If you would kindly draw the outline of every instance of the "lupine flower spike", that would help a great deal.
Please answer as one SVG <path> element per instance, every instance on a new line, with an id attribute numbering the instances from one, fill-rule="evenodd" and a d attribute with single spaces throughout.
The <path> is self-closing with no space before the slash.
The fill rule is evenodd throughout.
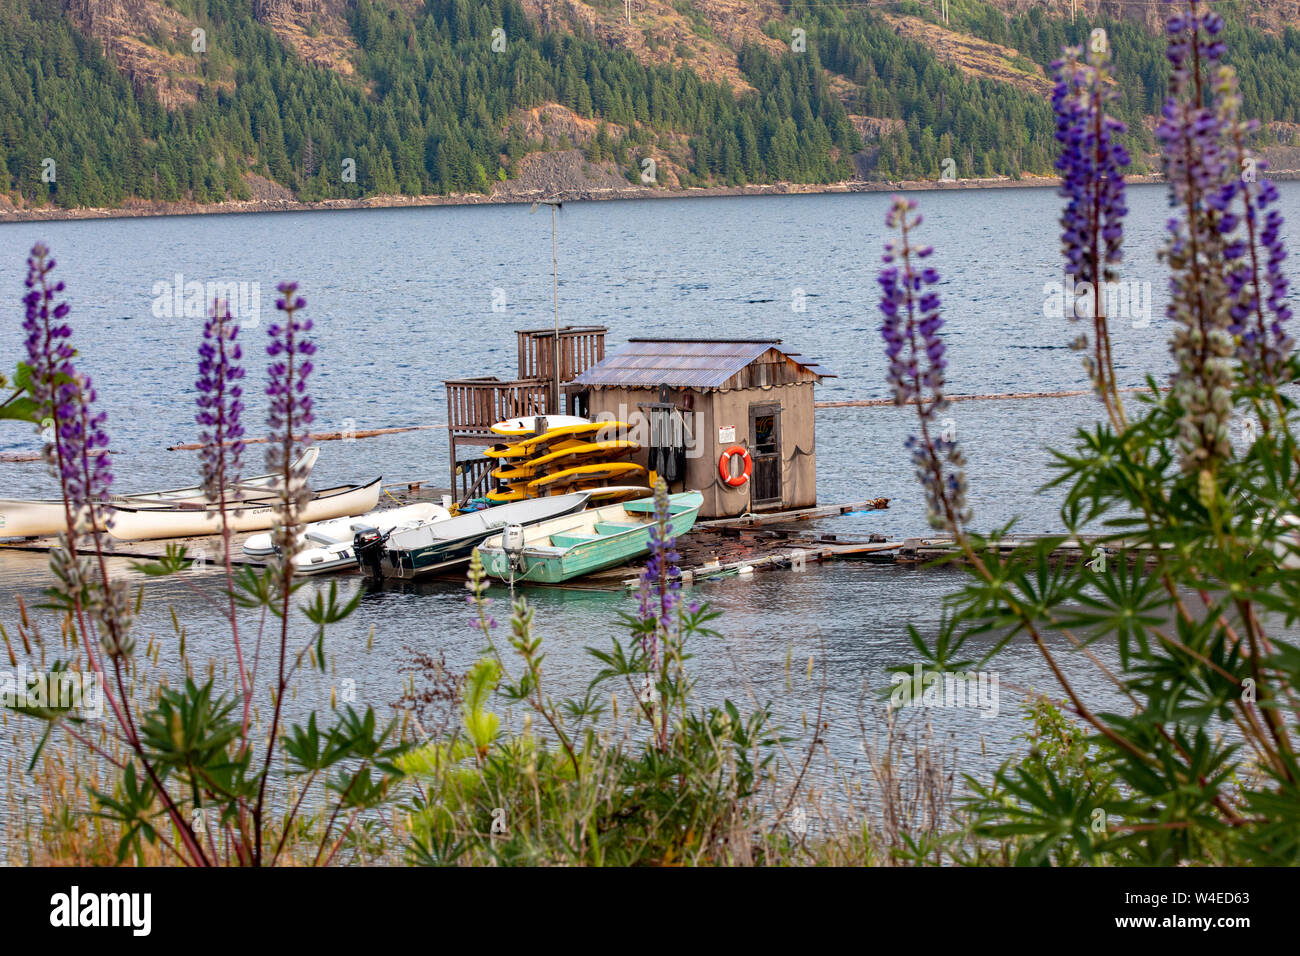
<path id="1" fill-rule="evenodd" d="M 273 361 L 268 368 L 269 381 L 266 392 L 270 399 L 268 423 L 271 438 L 267 454 L 268 468 L 284 476 L 284 516 L 273 532 L 273 541 L 279 552 L 282 572 L 286 577 L 290 574 L 301 528 L 300 516 L 308 501 L 306 475 L 293 468 L 294 461 L 310 442 L 310 426 L 314 420 L 312 399 L 307 391 L 307 380 L 313 368 L 311 358 L 317 347 L 305 336 L 312 330 L 312 320 L 297 315 L 307 304 L 297 293 L 297 283 L 282 283 L 277 287 L 281 295 L 276 308 L 284 313 L 284 318 L 267 329 L 271 341 L 266 350 Z"/>
<path id="2" fill-rule="evenodd" d="M 230 527 L 227 514 L 228 496 L 240 481 L 244 449 L 241 415 L 244 407 L 240 382 L 244 376 L 241 346 L 235 341 L 239 331 L 226 304 L 218 299 L 211 308 L 199 349 L 196 422 L 200 427 L 200 470 L 202 486 L 209 500 L 218 502 L 221 509 L 221 561 L 224 565 L 229 593 L 229 616 L 238 669 L 244 696 L 243 721 L 246 729 L 251 715 L 251 680 L 239 636 L 234 583 L 234 571 L 230 553 Z"/>
<path id="3" fill-rule="evenodd" d="M 94 411 L 95 393 L 90 377 L 78 372 L 72 363 L 71 326 L 64 322 L 71 309 L 66 301 L 55 304 L 54 300 L 65 288 L 63 281 L 51 281 L 50 275 L 56 264 L 43 244 L 35 245 L 28 260 L 26 315 L 23 326 L 33 396 L 54 439 L 43 448 L 44 458 L 61 485 L 74 538 L 103 524 L 113 476 L 107 450 L 106 413 Z"/>
<path id="4" fill-rule="evenodd" d="M 67 302 L 53 303 L 65 287 L 63 281 L 51 281 L 50 275 L 56 264 L 43 244 L 36 244 L 30 253 L 26 283 L 24 331 L 32 394 L 54 436 L 43 448 L 44 458 L 61 485 L 67 519 L 66 551 L 55 549 L 50 563 L 62 590 L 81 607 L 90 606 L 104 650 L 111 658 L 131 654 L 133 647 L 129 634 L 133 610 L 126 582 L 110 578 L 98 538 L 111 519 L 107 506 L 113 479 L 108 453 L 109 439 L 105 428 L 107 413 L 95 409 L 96 395 L 91 378 L 74 367 L 70 325 L 64 321 L 71 311 Z M 94 552 L 94 559 L 84 560 L 78 555 L 81 548 Z M 90 569 L 97 563 L 97 573 Z"/>
<path id="5" fill-rule="evenodd" d="M 239 483 L 241 475 L 244 449 L 244 431 L 240 419 L 244 407 L 241 381 L 245 374 L 240 362 L 243 353 L 236 340 L 239 330 L 224 302 L 216 302 L 210 311 L 199 350 L 198 378 L 195 384 L 198 395 L 196 421 L 200 427 L 200 474 L 205 492 L 211 500 L 219 498 L 224 490 Z"/>
<path id="6" fill-rule="evenodd" d="M 672 530 L 669 494 L 666 483 L 662 478 L 657 478 L 654 491 L 654 520 L 650 532 L 650 554 L 641 577 L 639 617 L 644 622 L 653 622 L 654 627 L 647 630 L 643 638 L 643 650 L 652 670 L 657 669 L 659 657 L 658 639 L 660 634 L 669 635 L 681 589 L 680 556 L 676 550 L 676 539 Z"/>
<path id="7" fill-rule="evenodd" d="M 916 201 L 895 196 L 886 217 L 886 226 L 899 230 L 900 240 L 886 242 L 882 269 L 877 280 L 882 290 L 879 307 L 884 317 L 881 328 L 889 364 L 887 378 L 894 391 L 895 405 L 916 405 L 921 433 L 907 438 L 918 478 L 925 490 L 930 524 L 957 534 L 970 518 L 966 500 L 965 457 L 954 437 L 937 416 L 949 406 L 945 394 L 946 347 L 939 333 L 943 325 L 938 292 L 929 289 L 941 280 L 938 271 L 931 267 L 920 267 L 913 261 L 929 258 L 933 248 L 911 246 L 911 232 L 921 224 Z"/>
<path id="8" fill-rule="evenodd" d="M 1257 120 L 1242 120 L 1240 112 L 1242 101 L 1235 69 L 1216 60 L 1222 44 L 1214 39 L 1223 26 L 1218 14 L 1208 13 L 1195 18 L 1208 40 L 1202 40 L 1206 58 L 1212 65 L 1213 108 L 1225 155 L 1223 181 L 1205 202 L 1220 214 L 1218 230 L 1229 238 L 1223 249 L 1223 258 L 1228 267 L 1226 282 L 1232 301 L 1228 331 L 1236 343 L 1243 376 L 1248 383 L 1273 386 L 1279 382 L 1284 364 L 1295 345 L 1285 325 L 1293 313 L 1286 301 L 1289 283 L 1280 266 L 1287 256 L 1282 239 L 1283 216 L 1274 206 L 1278 201 L 1278 191 L 1272 182 L 1259 176 L 1267 167 L 1267 161 L 1255 156 L 1245 140 L 1259 125 Z M 1170 19 L 1171 29 L 1179 28 L 1171 43 L 1171 55 L 1184 55 L 1188 42 L 1183 35 L 1194 26 L 1193 17 L 1178 15 Z M 1177 142 L 1175 130 L 1169 130 L 1171 140 Z"/>
<path id="9" fill-rule="evenodd" d="M 1123 169 L 1130 164 L 1130 155 L 1116 137 L 1126 131 L 1125 124 L 1106 114 L 1106 105 L 1115 96 L 1108 66 L 1109 56 L 1104 31 L 1093 35 L 1086 56 L 1080 47 L 1065 48 L 1063 58 L 1053 64 L 1056 82 L 1051 101 L 1057 118 L 1056 138 L 1062 146 L 1056 164 L 1062 179 L 1060 194 L 1068 200 L 1061 219 L 1066 270 L 1080 299 L 1067 304 L 1067 314 L 1072 320 L 1085 317 L 1077 310 L 1084 308 L 1093 325 L 1093 351 L 1083 360 L 1095 388 L 1117 427 L 1125 421 L 1115 379 L 1106 311 L 1105 285 L 1117 279 L 1115 267 L 1122 259 L 1123 217 L 1127 214 Z M 1071 347 L 1087 349 L 1089 344 L 1086 332 L 1077 338 Z"/>
<path id="10" fill-rule="evenodd" d="M 1172 66 L 1169 91 L 1156 132 L 1163 144 L 1172 203 L 1184 213 L 1167 221 L 1168 239 L 1163 254 L 1171 266 L 1169 316 L 1174 325 L 1170 348 L 1176 362 L 1171 395 L 1181 409 L 1178 444 L 1183 470 L 1198 475 L 1201 501 L 1208 503 L 1213 496 L 1216 463 L 1232 454 L 1229 432 L 1237 346 L 1233 338 L 1233 302 L 1224 265 L 1229 253 L 1239 253 L 1237 244 L 1228 240 L 1238 221 L 1221 203 L 1224 192 L 1236 175 L 1226 150 L 1225 127 L 1221 105 L 1206 98 L 1202 92 L 1207 72 L 1214 74 L 1225 47 L 1215 38 L 1223 27 L 1222 17 L 1194 2 L 1187 13 L 1176 13 L 1168 19 L 1168 58 Z"/>

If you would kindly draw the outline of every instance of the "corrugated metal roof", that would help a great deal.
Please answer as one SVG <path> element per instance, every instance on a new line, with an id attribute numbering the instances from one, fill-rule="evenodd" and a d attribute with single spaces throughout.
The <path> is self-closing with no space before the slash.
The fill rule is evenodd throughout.
<path id="1" fill-rule="evenodd" d="M 624 347 L 587 369 L 573 381 L 579 385 L 651 387 L 662 385 L 673 387 L 718 388 L 771 349 L 779 349 L 780 340 L 662 340 L 632 339 Z M 810 368 L 805 362 L 799 365 Z"/>

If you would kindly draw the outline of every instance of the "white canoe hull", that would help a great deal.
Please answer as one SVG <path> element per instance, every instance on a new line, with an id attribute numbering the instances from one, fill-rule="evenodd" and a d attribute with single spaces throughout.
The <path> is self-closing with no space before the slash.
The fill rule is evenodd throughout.
<path id="1" fill-rule="evenodd" d="M 222 525 L 219 508 L 211 505 L 200 508 L 115 508 L 109 533 L 119 540 L 140 540 L 214 535 L 221 533 Z M 344 486 L 317 492 L 299 518 L 306 523 L 362 514 L 375 509 L 381 490 L 381 478 L 363 486 Z M 279 501 L 269 498 L 226 509 L 227 521 L 232 532 L 265 531 L 274 526 L 280 513 Z"/>
<path id="2" fill-rule="evenodd" d="M 34 500 L 0 499 L 0 537 L 32 537 L 54 535 L 67 528 L 67 517 L 63 500 Z"/>
<path id="3" fill-rule="evenodd" d="M 0 499 L 0 537 L 39 537 L 52 536 L 66 530 L 67 524 L 64 502 L 60 499 Z M 110 498 L 110 511 L 119 506 L 144 507 L 174 503 L 206 501 L 202 487 L 193 487 L 114 496 Z M 276 472 L 243 480 L 233 493 L 254 497 L 263 491 L 270 495 L 277 488 L 280 475 Z M 319 448 L 311 447 L 306 450 L 294 464 L 294 469 L 302 473 L 304 481 L 314 466 L 319 454 Z"/>

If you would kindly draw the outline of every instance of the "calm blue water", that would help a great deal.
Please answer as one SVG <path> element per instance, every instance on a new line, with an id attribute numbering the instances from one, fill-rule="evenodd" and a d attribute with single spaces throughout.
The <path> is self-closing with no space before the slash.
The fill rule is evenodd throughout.
<path id="1" fill-rule="evenodd" d="M 191 392 L 202 319 L 154 317 L 154 284 L 191 279 L 261 283 L 261 327 L 247 329 L 249 422 L 263 416 L 261 340 L 274 313 L 275 283 L 294 278 L 308 301 L 319 347 L 313 385 L 320 431 L 446 422 L 442 380 L 478 375 L 514 376 L 514 330 L 551 324 L 550 220 L 513 205 L 0 225 L 0 302 L 11 303 L 0 326 L 0 356 L 8 366 L 21 354 L 21 282 L 25 252 L 38 238 L 52 245 L 72 303 L 80 369 L 90 372 L 109 415 L 118 485 L 127 491 L 193 483 L 195 456 L 164 449 L 195 438 Z M 775 337 L 838 374 L 817 391 L 821 401 L 886 397 L 874 284 L 888 195 L 862 195 L 566 204 L 560 216 L 559 243 L 561 319 L 566 324 L 606 324 L 611 348 L 635 335 Z M 847 765 L 859 757 L 857 712 L 865 684 L 885 685 L 885 667 L 912 661 L 905 625 L 932 632 L 959 573 L 843 564 L 702 585 L 696 594 L 724 611 L 719 636 L 695 646 L 701 694 L 774 702 L 792 726 L 817 707 L 823 671 L 811 682 L 802 676 L 809 654 L 822 659 L 834 754 Z M 1059 278 L 1058 199 L 1050 189 L 919 193 L 944 297 L 954 394 L 1086 388 L 1067 322 L 1044 317 L 1044 284 Z M 970 460 L 971 495 L 978 522 L 991 526 L 1019 516 L 1024 531 L 1057 531 L 1054 498 L 1036 492 L 1048 476 L 1046 447 L 1098 418 L 1092 399 L 962 402 L 951 413 Z M 403 646 L 445 651 L 452 667 L 468 666 L 483 642 L 469 628 L 461 589 L 432 583 L 410 591 L 367 594 L 358 614 L 330 638 L 331 673 L 300 690 L 300 703 L 327 704 L 329 687 L 353 679 L 361 702 L 384 708 L 397 697 Z M 912 416 L 888 407 L 822 410 L 817 417 L 818 488 L 824 503 L 889 496 L 888 512 L 827 521 L 824 531 L 925 534 L 924 508 L 902 448 Z M 1116 324 L 1114 350 L 1124 385 L 1168 372 L 1163 274 L 1155 258 L 1166 198 L 1160 186 L 1132 189 L 1125 275 L 1154 297 L 1149 327 Z M 547 644 L 553 693 L 583 689 L 594 670 L 581 648 L 606 643 L 616 614 L 633 603 L 620 592 L 530 591 Z M 1055 689 L 1037 654 L 1022 646 L 1000 657 L 1001 711 L 995 720 L 956 710 L 931 712 L 938 733 L 952 736 L 965 771 L 975 772 L 1015 751 L 1022 723 L 1013 686 Z M 427 431 L 323 446 L 316 482 L 427 479 L 446 484 L 446 435 Z M 198 645 L 221 651 L 208 608 L 185 584 L 154 585 L 140 629 L 173 648 L 167 602 L 179 606 Z M 1 554 L 0 614 L 12 618 L 16 593 L 33 602 L 47 579 L 42 555 Z M 2 467 L 6 496 L 50 495 L 54 485 L 38 463 Z M 35 438 L 21 425 L 0 427 L 0 451 L 35 450 Z M 1098 698 L 1106 692 L 1087 665 L 1070 659 L 1071 678 Z M 1300 183 L 1281 185 L 1283 210 L 1293 223 L 1300 215 Z M 188 582 L 212 591 L 216 579 L 197 576 Z M 797 662 L 787 690 L 786 654 Z M 800 289 L 807 309 L 791 309 Z"/>

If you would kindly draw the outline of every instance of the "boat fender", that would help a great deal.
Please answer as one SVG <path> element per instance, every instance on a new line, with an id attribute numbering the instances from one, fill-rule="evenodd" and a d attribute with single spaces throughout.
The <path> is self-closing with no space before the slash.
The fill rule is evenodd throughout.
<path id="1" fill-rule="evenodd" d="M 748 451 L 739 445 L 733 445 L 724 450 L 719 460 L 718 468 L 721 479 L 730 487 L 741 487 L 748 481 L 752 471 L 752 459 Z M 731 458 L 736 455 L 742 456 L 743 467 L 740 475 L 732 476 L 730 466 Z"/>

